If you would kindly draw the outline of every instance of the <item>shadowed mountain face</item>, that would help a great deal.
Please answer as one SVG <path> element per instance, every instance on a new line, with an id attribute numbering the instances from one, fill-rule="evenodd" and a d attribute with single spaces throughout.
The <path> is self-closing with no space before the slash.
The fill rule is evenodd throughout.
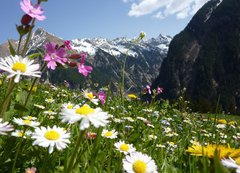
<path id="1" fill-rule="evenodd" d="M 240 0 L 212 0 L 207 3 L 198 11 L 184 30 L 174 37 L 170 44 L 167 58 L 163 61 L 159 76 L 157 78 L 153 83 L 154 88 L 160 85 L 166 90 L 162 97 L 173 100 L 180 96 L 181 91 L 186 88 L 185 97 L 192 102 L 192 108 L 197 111 L 208 112 L 215 112 L 217 105 L 227 112 L 236 113 L 240 113 L 240 9 Z"/>
<path id="2" fill-rule="evenodd" d="M 160 35 L 158 37 L 142 41 L 136 45 L 133 39 L 121 38 L 110 40 L 102 38 L 84 39 L 77 39 L 71 40 L 73 52 L 78 53 L 85 52 L 89 55 L 86 59 L 87 65 L 91 65 L 93 67 L 93 71 L 89 76 L 85 77 L 78 73 L 76 68 L 71 68 L 67 69 L 59 68 L 54 71 L 49 70 L 49 81 L 56 84 L 63 84 L 64 80 L 69 81 L 73 87 L 77 88 L 81 87 L 85 88 L 89 85 L 93 85 L 97 82 L 100 86 L 105 86 L 111 83 L 112 89 L 117 90 L 119 89 L 119 83 L 121 80 L 121 74 L 122 62 L 127 55 L 127 59 L 125 71 L 125 89 L 134 92 L 138 92 L 142 90 L 145 85 L 149 84 L 157 77 L 161 64 L 162 60 L 166 57 L 171 37 Z M 28 53 L 31 52 L 36 51 L 37 48 L 41 48 L 46 42 L 54 42 L 60 45 L 63 44 L 64 40 L 49 33 L 42 29 L 37 29 L 32 35 L 32 37 L 28 47 Z M 9 54 L 7 43 L 2 45 L 0 45 L 0 56 L 3 57 Z M 16 41 L 12 43 L 16 46 Z"/>

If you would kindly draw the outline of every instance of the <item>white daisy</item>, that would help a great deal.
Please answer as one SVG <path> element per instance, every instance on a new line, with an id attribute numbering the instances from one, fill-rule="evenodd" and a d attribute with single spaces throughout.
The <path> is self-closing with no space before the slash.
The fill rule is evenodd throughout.
<path id="1" fill-rule="evenodd" d="M 112 139 L 117 138 L 118 132 L 117 133 L 114 129 L 110 131 L 109 131 L 105 129 L 103 129 L 102 134 L 103 137 Z"/>
<path id="2" fill-rule="evenodd" d="M 69 137 L 70 139 L 70 133 L 67 133 L 64 129 L 59 127 L 53 126 L 53 128 L 48 127 L 46 128 L 44 127 L 36 128 L 34 134 L 33 132 L 32 138 L 36 140 L 33 143 L 33 145 L 38 145 L 44 147 L 49 147 L 49 153 L 52 153 L 55 145 L 58 150 L 61 150 L 65 148 L 66 148 L 67 144 L 71 143 L 70 142 Z"/>
<path id="3" fill-rule="evenodd" d="M 93 93 L 88 91 L 89 90 L 84 90 L 83 92 L 83 96 L 87 99 L 89 100 L 96 105 L 98 105 L 99 99 L 97 98 L 96 97 Z"/>
<path id="4" fill-rule="evenodd" d="M 45 106 L 36 104 L 34 104 L 34 106 L 41 109 L 45 109 Z"/>
<path id="5" fill-rule="evenodd" d="M 21 75 L 25 76 L 29 76 L 40 77 L 41 72 L 37 69 L 39 69 L 39 64 L 33 64 L 35 60 L 31 60 L 26 57 L 24 59 L 22 56 L 16 55 L 14 56 L 9 56 L 4 58 L 0 58 L 0 69 L 9 73 L 10 74 L 6 77 L 9 78 L 15 76 L 14 82 L 17 83 L 19 82 L 20 78 Z"/>
<path id="6" fill-rule="evenodd" d="M 240 173 L 240 163 L 237 163 L 240 161 L 240 157 L 239 159 L 238 157 L 239 160 L 237 161 L 233 160 L 230 156 L 229 159 L 222 159 L 221 161 L 222 165 L 223 165 L 229 168 L 235 168 L 236 169 L 236 173 Z"/>
<path id="7" fill-rule="evenodd" d="M 12 131 L 11 136 L 12 136 L 24 138 L 26 138 L 32 134 L 32 132 L 30 131 L 17 130 L 13 132 Z"/>
<path id="8" fill-rule="evenodd" d="M 89 105 L 85 104 L 82 106 L 77 106 L 72 109 L 63 108 L 60 114 L 62 119 L 62 122 L 67 122 L 71 124 L 81 120 L 80 125 L 80 130 L 82 130 L 86 129 L 90 126 L 90 122 L 97 128 L 101 126 L 105 126 L 108 122 L 107 118 L 108 119 L 109 118 L 107 113 L 102 111 L 100 108 L 92 109 Z"/>
<path id="9" fill-rule="evenodd" d="M 120 141 L 114 144 L 114 145 L 117 149 L 119 151 L 125 154 L 128 154 L 136 151 L 136 150 L 133 146 L 132 144 L 128 144 L 123 141 Z"/>
<path id="10" fill-rule="evenodd" d="M 34 128 L 40 125 L 40 123 L 36 121 L 33 121 L 28 119 L 14 118 L 13 121 L 14 122 L 19 125 L 23 125 L 27 126 L 34 127 Z"/>
<path id="11" fill-rule="evenodd" d="M 57 113 L 51 110 L 46 110 L 48 111 L 44 111 L 43 113 L 49 115 L 56 115 Z"/>
<path id="12" fill-rule="evenodd" d="M 5 133 L 13 130 L 14 130 L 13 126 L 8 124 L 10 123 L 8 122 L 1 123 L 2 122 L 2 118 L 0 118 L 0 131 L 0 135 L 5 135 L 8 133 Z"/>
<path id="13" fill-rule="evenodd" d="M 28 116 L 24 116 L 23 119 L 28 120 L 36 120 L 37 118 L 36 117 Z"/>
<path id="14" fill-rule="evenodd" d="M 61 106 L 64 108 L 69 109 L 73 109 L 74 105 L 71 103 L 65 103 Z"/>
<path id="15" fill-rule="evenodd" d="M 48 98 L 44 100 L 48 103 L 53 103 L 55 100 L 52 98 Z"/>
<path id="16" fill-rule="evenodd" d="M 128 173 L 157 173 L 157 167 L 154 160 L 149 156 L 146 155 L 139 152 L 133 152 L 135 153 L 130 153 L 130 155 L 127 155 L 125 159 L 123 159 L 123 169 Z"/>

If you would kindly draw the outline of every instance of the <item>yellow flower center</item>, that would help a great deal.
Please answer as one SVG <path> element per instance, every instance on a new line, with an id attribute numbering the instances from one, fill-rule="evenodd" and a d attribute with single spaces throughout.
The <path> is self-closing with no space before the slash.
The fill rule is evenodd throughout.
<path id="1" fill-rule="evenodd" d="M 26 64 L 19 62 L 17 62 L 13 64 L 12 70 L 17 71 L 21 71 L 22 73 L 26 72 Z"/>
<path id="2" fill-rule="evenodd" d="M 136 160 L 133 164 L 133 171 L 136 173 L 146 173 L 147 165 L 146 163 L 140 160 Z"/>
<path id="3" fill-rule="evenodd" d="M 28 120 L 23 120 L 24 124 L 30 125 L 31 124 L 31 120 L 27 119 Z"/>
<path id="4" fill-rule="evenodd" d="M 28 116 L 27 118 L 28 120 L 32 120 L 34 118 L 32 116 Z"/>
<path id="5" fill-rule="evenodd" d="M 72 109 L 73 107 L 73 105 L 69 104 L 67 105 L 67 109 Z"/>
<path id="6" fill-rule="evenodd" d="M 94 99 L 94 97 L 93 93 L 88 93 L 86 94 L 87 98 L 92 99 Z"/>
<path id="7" fill-rule="evenodd" d="M 18 136 L 20 137 L 23 137 L 23 132 L 18 132 Z"/>
<path id="8" fill-rule="evenodd" d="M 240 165 L 240 157 L 239 157 L 235 159 L 236 164 L 239 165 Z"/>
<path id="9" fill-rule="evenodd" d="M 120 147 L 120 151 L 121 150 L 126 152 L 129 151 L 129 145 L 124 143 L 124 145 L 123 143 Z"/>
<path id="10" fill-rule="evenodd" d="M 60 134 L 56 131 L 52 130 L 48 131 L 44 134 L 44 136 L 45 138 L 49 140 L 56 140 L 60 138 Z"/>
<path id="11" fill-rule="evenodd" d="M 87 115 L 93 113 L 94 113 L 94 109 L 93 109 L 88 105 L 84 104 L 86 105 L 84 105 L 81 107 L 77 109 L 76 108 L 76 113 L 82 115 Z"/>
<path id="12" fill-rule="evenodd" d="M 106 137 L 110 137 L 114 134 L 110 131 L 107 132 L 104 134 Z"/>

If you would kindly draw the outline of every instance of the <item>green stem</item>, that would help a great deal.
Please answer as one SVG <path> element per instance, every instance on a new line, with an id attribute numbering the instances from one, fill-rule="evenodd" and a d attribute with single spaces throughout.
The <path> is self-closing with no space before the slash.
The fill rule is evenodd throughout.
<path id="1" fill-rule="evenodd" d="M 32 84 L 29 92 L 25 101 L 24 106 L 26 106 L 30 97 L 30 96 L 32 93 L 32 91 L 34 87 L 37 82 L 37 80 L 40 78 L 35 78 Z M 40 72 L 41 70 L 43 74 L 44 69 L 45 71 L 46 63 L 43 63 L 45 64 L 41 67 Z"/>
<path id="2" fill-rule="evenodd" d="M 141 36 L 140 38 L 139 36 L 128 49 L 127 48 L 126 54 L 124 58 L 123 64 L 122 67 L 122 78 L 120 86 L 120 91 L 122 106 L 124 106 L 124 87 L 125 83 L 124 85 L 125 81 L 125 68 L 128 55 L 129 50 L 133 47 L 132 46 L 136 45 L 138 42 L 142 40 Z"/>
<path id="3" fill-rule="evenodd" d="M 16 172 L 15 171 L 16 162 L 20 151 L 20 149 L 24 140 L 22 138 L 18 145 L 14 159 L 13 165 L 12 168 L 12 173 Z M 24 138 L 25 133 L 27 129 L 28 128 L 24 128 L 23 132 L 22 136 L 23 135 Z"/>
<path id="4" fill-rule="evenodd" d="M 31 36 L 32 30 L 33 27 L 35 22 L 35 18 L 34 18 L 31 24 L 31 28 L 28 34 L 23 48 L 22 53 L 21 55 L 24 56 L 25 55 L 29 40 Z"/>
<path id="5" fill-rule="evenodd" d="M 22 39 L 22 35 L 20 35 L 19 41 L 17 49 L 17 56 L 19 54 L 20 46 Z"/>
<path id="6" fill-rule="evenodd" d="M 3 118 L 4 118 L 4 115 L 7 110 L 8 107 L 11 99 L 11 94 L 16 84 L 17 83 L 14 83 L 13 79 L 10 79 L 9 81 L 8 88 L 6 93 L 7 93 L 1 105 L 1 110 L 0 117 Z"/>
<path id="7" fill-rule="evenodd" d="M 75 159 L 77 155 L 80 148 L 80 144 L 84 136 L 85 132 L 85 130 L 81 131 L 80 131 L 77 141 L 77 142 L 74 149 L 70 160 L 66 170 L 66 173 L 72 173 L 73 166 L 75 162 Z"/>

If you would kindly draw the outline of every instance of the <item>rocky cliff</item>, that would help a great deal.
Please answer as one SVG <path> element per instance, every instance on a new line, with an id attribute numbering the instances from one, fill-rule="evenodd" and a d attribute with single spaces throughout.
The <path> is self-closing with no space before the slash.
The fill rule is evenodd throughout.
<path id="1" fill-rule="evenodd" d="M 240 0 L 211 0 L 206 3 L 194 16 L 185 29 L 174 37 L 170 44 L 167 58 L 163 61 L 159 76 L 156 79 L 153 83 L 154 88 L 160 85 L 166 90 L 162 97 L 174 100 L 181 95 L 181 91 L 186 90 L 184 95 L 191 103 L 192 108 L 197 111 L 206 112 L 215 112 L 217 106 L 226 112 L 236 113 L 240 113 L 240 9 Z"/>

